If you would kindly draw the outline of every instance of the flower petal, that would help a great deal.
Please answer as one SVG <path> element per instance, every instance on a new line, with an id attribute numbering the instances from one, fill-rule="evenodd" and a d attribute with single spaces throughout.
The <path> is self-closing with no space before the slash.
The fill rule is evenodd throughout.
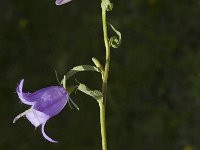
<path id="1" fill-rule="evenodd" d="M 27 113 L 26 116 L 29 121 L 36 127 L 37 127 L 42 124 L 46 122 L 50 117 L 50 116 L 45 114 L 45 113 L 38 111 L 32 108 L 32 110 Z"/>
<path id="2" fill-rule="evenodd" d="M 49 87 L 43 88 L 37 91 L 32 93 L 26 94 L 26 98 L 30 100 L 28 101 L 33 101 L 42 103 L 45 102 L 50 101 L 52 99 L 60 99 L 58 98 L 64 95 L 67 95 L 67 91 L 61 86 L 51 86 Z"/>
<path id="3" fill-rule="evenodd" d="M 20 82 L 20 83 L 17 87 L 16 91 L 18 95 L 18 96 L 20 99 L 22 103 L 29 105 L 33 105 L 34 103 L 35 102 L 31 99 L 28 99 L 27 95 L 28 97 L 29 93 L 24 93 L 22 92 L 24 80 L 23 78 Z"/>
<path id="4" fill-rule="evenodd" d="M 14 123 L 19 119 L 24 116 L 28 113 L 32 111 L 31 107 L 30 109 L 27 110 L 21 113 L 14 118 L 13 123 Z"/>
<path id="5" fill-rule="evenodd" d="M 56 0 L 55 4 L 58 5 L 62 5 L 71 1 L 72 0 Z"/>
<path id="6" fill-rule="evenodd" d="M 42 133 L 45 139 L 49 141 L 54 143 L 58 143 L 59 142 L 52 139 L 48 136 L 46 134 L 44 130 L 44 127 L 46 123 L 45 121 L 42 125 L 42 129 L 41 127 Z"/>
<path id="7" fill-rule="evenodd" d="M 40 90 L 40 94 L 39 92 L 37 95 L 40 100 L 37 101 L 33 107 L 35 109 L 48 115 L 52 117 L 56 115 L 63 109 L 67 102 L 69 97 L 66 90 L 61 86 L 53 86 L 43 89 Z"/>

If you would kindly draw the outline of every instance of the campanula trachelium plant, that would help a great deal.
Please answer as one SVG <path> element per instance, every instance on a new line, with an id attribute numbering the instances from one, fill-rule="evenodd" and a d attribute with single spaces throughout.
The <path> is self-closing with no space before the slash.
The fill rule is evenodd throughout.
<path id="1" fill-rule="evenodd" d="M 73 68 L 66 73 L 63 78 L 61 82 L 62 86 L 53 86 L 41 89 L 33 93 L 22 93 L 23 79 L 17 88 L 17 92 L 20 99 L 23 103 L 31 106 L 31 108 L 22 113 L 15 118 L 14 122 L 21 117 L 25 115 L 32 124 L 36 127 L 42 124 L 42 134 L 48 141 L 53 142 L 58 142 L 53 140 L 46 135 L 44 131 L 44 127 L 46 122 L 52 117 L 58 114 L 64 107 L 68 101 L 69 97 L 69 93 L 73 92 L 75 89 L 80 91 L 94 98 L 99 105 L 100 115 L 101 138 L 102 140 L 102 150 L 107 150 L 106 130 L 105 115 L 106 111 L 107 91 L 108 79 L 110 67 L 110 60 L 111 48 L 118 48 L 121 43 L 121 33 L 115 29 L 113 25 L 107 23 L 107 13 L 113 10 L 113 4 L 108 0 L 101 0 L 102 18 L 103 34 L 105 49 L 105 62 L 103 66 L 98 59 L 94 57 L 92 59 L 94 65 L 80 65 Z M 70 87 L 67 83 L 67 80 L 75 74 L 84 71 L 91 71 L 99 73 L 101 75 L 102 83 L 102 87 L 101 91 L 99 90 L 92 90 L 85 85 L 77 81 L 78 85 L 71 87 L 71 91 L 69 92 L 66 87 Z M 55 5 L 62 5 L 67 3 L 72 0 L 56 0 Z M 108 25 L 117 36 L 108 37 Z M 78 108 L 76 104 L 72 101 L 71 101 L 77 109 Z"/>

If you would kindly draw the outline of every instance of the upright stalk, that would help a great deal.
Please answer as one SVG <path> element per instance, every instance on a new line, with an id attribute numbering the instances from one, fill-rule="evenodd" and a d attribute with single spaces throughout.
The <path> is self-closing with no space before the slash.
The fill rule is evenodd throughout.
<path id="1" fill-rule="evenodd" d="M 102 150 L 107 150 L 107 145 L 106 134 L 105 119 L 105 104 L 104 106 L 103 102 L 99 102 L 100 112 L 100 121 L 101 131 L 102 145 Z"/>
<path id="2" fill-rule="evenodd" d="M 103 30 L 104 40 L 106 51 L 106 59 L 104 71 L 103 80 L 102 90 L 103 94 L 103 103 L 106 104 L 107 92 L 107 83 L 109 70 L 110 60 L 110 47 L 108 39 L 107 27 L 106 18 L 106 8 L 103 7 L 102 10 L 102 16 Z"/>
<path id="3" fill-rule="evenodd" d="M 100 120 L 101 130 L 102 146 L 102 150 L 107 150 L 107 146 L 106 133 L 105 116 L 105 111 L 107 95 L 107 85 L 109 69 L 110 59 L 110 47 L 108 39 L 107 27 L 106 18 L 106 8 L 102 6 L 102 18 L 103 30 L 104 40 L 106 51 L 106 60 L 104 69 L 103 78 L 102 89 L 103 97 L 103 101 L 101 101 L 99 102 L 100 110 Z"/>

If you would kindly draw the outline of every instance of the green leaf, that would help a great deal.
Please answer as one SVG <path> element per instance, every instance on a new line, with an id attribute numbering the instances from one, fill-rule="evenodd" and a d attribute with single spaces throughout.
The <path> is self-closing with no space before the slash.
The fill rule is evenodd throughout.
<path id="1" fill-rule="evenodd" d="M 101 101 L 102 101 L 103 97 L 102 93 L 100 92 L 102 91 L 95 90 L 91 90 L 84 84 L 80 83 L 77 89 L 82 92 L 92 97 L 98 101 L 98 102 Z"/>
<path id="2" fill-rule="evenodd" d="M 117 35 L 118 37 L 115 36 L 111 37 L 109 41 L 111 47 L 112 46 L 114 48 L 118 48 L 121 44 L 121 33 L 117 30 L 110 24 L 110 25 L 112 29 Z"/>
<path id="3" fill-rule="evenodd" d="M 93 71 L 100 72 L 100 70 L 94 66 L 88 65 L 79 65 L 81 66 L 77 66 L 71 69 L 65 76 L 65 82 L 67 80 L 72 76 L 79 72 L 88 71 Z M 62 83 L 64 80 L 63 78 Z"/>
<path id="4" fill-rule="evenodd" d="M 93 57 L 92 60 L 95 65 L 99 70 L 102 74 L 104 71 L 104 70 L 101 64 L 97 58 Z"/>

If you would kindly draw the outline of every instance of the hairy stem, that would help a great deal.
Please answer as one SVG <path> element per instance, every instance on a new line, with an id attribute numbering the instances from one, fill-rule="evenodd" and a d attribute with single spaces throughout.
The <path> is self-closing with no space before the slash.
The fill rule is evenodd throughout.
<path id="1" fill-rule="evenodd" d="M 100 120 L 101 130 L 102 146 L 102 150 L 107 150 L 107 144 L 106 135 L 105 114 L 105 110 L 107 95 L 107 85 L 109 69 L 110 59 L 110 47 L 108 39 L 107 27 L 106 18 L 106 8 L 104 7 L 102 7 L 102 18 L 103 30 L 104 40 L 106 51 L 106 59 L 104 71 L 103 76 L 102 90 L 103 96 L 103 101 L 99 102 L 100 110 Z"/>

